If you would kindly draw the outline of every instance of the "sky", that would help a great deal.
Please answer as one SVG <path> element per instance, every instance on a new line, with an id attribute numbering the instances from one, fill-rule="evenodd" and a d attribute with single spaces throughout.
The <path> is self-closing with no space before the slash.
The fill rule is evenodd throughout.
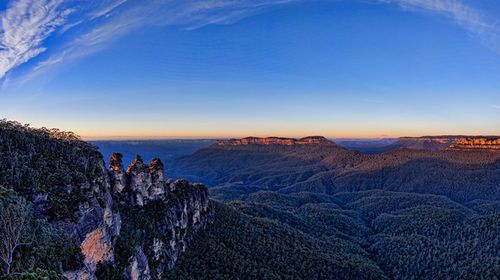
<path id="1" fill-rule="evenodd" d="M 447 134 L 500 135 L 500 2 L 493 0 L 207 0 L 11 0 L 0 2 L 0 117 L 39 127 L 55 127 L 76 132 L 85 139 L 172 138 L 217 138 L 255 136 L 303 137 L 309 135 L 322 135 L 327 137 L 372 138 Z"/>

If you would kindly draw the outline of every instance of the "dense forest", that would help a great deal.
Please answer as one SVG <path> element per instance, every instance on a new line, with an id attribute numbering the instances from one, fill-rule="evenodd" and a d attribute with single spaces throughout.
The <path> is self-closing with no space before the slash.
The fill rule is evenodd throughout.
<path id="1" fill-rule="evenodd" d="M 500 153 L 494 151 L 418 150 L 397 147 L 384 153 L 366 154 L 347 150 L 333 144 L 316 146 L 282 147 L 261 145 L 231 146 L 212 146 L 180 159 L 176 167 L 178 173 L 211 184 L 210 196 L 223 204 L 225 214 L 242 212 L 245 220 L 272 223 L 286 232 L 298 232 L 306 236 L 321 248 L 331 248 L 333 254 L 340 257 L 343 272 L 335 274 L 334 279 L 349 279 L 366 278 L 370 275 L 382 279 L 500 279 Z M 231 270 L 214 264 L 220 260 L 209 256 L 207 252 L 222 251 L 221 256 L 229 255 L 238 248 L 229 241 L 220 246 L 216 241 L 222 236 L 224 240 L 238 239 L 240 232 L 224 227 L 226 221 L 218 221 L 209 228 L 204 239 L 215 240 L 212 244 L 199 241 L 193 255 L 201 255 L 204 262 L 183 256 L 176 271 L 187 279 L 193 276 L 188 268 L 196 265 L 197 271 L 208 270 L 214 275 L 231 275 Z M 268 261 L 265 257 L 270 246 L 257 242 L 249 242 L 256 254 L 239 264 L 250 275 L 262 276 L 249 268 L 260 268 L 259 263 Z M 279 266 L 272 264 L 270 278 L 293 279 L 291 275 L 283 273 Z M 249 236 L 261 236 L 262 224 L 256 223 L 249 227 Z M 277 243 L 285 237 L 283 232 L 272 231 L 275 236 L 269 238 Z M 350 263 L 358 263 L 359 274 L 353 278 Z M 312 274 L 302 277 L 315 278 Z M 225 219 L 221 214 L 217 219 Z"/>
<path id="2" fill-rule="evenodd" d="M 272 192 L 257 192 L 243 201 L 237 201 L 225 204 L 215 202 L 217 215 L 216 220 L 205 233 L 197 237 L 194 246 L 187 255 L 181 257 L 170 279 L 298 279 L 498 279 L 500 272 L 500 203 L 490 201 L 476 201 L 465 206 L 442 196 L 379 191 L 340 193 L 333 196 L 304 193 L 285 195 Z"/>
<path id="3" fill-rule="evenodd" d="M 170 190 L 165 201 L 157 201 L 143 207 L 130 204 L 130 186 L 125 186 L 126 192 L 110 196 L 112 177 L 96 147 L 82 141 L 74 134 L 51 129 L 39 129 L 3 120 L 0 124 L 0 258 L 2 277 L 8 279 L 65 279 L 63 272 L 81 270 L 86 256 L 79 245 L 85 236 L 103 230 L 113 247 L 114 256 L 96 264 L 95 276 L 99 279 L 130 279 L 131 261 L 150 279 L 500 279 L 500 234 L 499 165 L 498 154 L 450 152 L 441 153 L 401 150 L 375 155 L 365 155 L 332 145 L 311 148 L 250 149 L 203 149 L 191 156 L 180 159 L 178 172 L 198 171 L 190 176 L 215 185 L 210 191 L 211 200 L 208 205 L 205 186 L 196 184 L 192 185 L 183 180 L 166 180 Z M 199 218 L 199 214 L 184 215 L 187 206 L 200 207 L 204 200 L 211 210 L 205 213 L 204 223 L 194 227 L 180 227 Z M 158 250 L 159 239 L 168 245 L 166 251 Z M 150 167 L 140 161 L 145 172 L 137 178 L 144 178 Z M 165 259 L 159 263 L 157 256 Z"/>
<path id="4" fill-rule="evenodd" d="M 27 279 L 45 276 L 47 280 L 59 278 L 61 271 L 77 269 L 82 266 L 83 257 L 79 247 L 62 228 L 75 222 L 79 211 L 79 205 L 95 192 L 100 192 L 105 186 L 106 177 L 103 173 L 102 157 L 93 146 L 80 140 L 75 134 L 54 129 L 37 129 L 11 121 L 0 120 L 0 234 L 3 241 L 0 251 L 3 275 L 13 272 L 16 278 Z"/>

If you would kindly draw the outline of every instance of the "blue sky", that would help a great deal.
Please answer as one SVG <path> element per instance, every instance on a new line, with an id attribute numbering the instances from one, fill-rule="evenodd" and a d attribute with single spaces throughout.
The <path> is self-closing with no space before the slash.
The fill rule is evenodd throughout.
<path id="1" fill-rule="evenodd" d="M 36 126 L 56 127 L 74 131 L 86 138 L 125 138 L 278 136 L 324 135 L 330 137 L 393 137 L 407 135 L 464 134 L 500 134 L 500 4 L 495 0 L 468 1 L 452 0 L 341 0 L 323 1 L 275 0 L 149 1 L 117 0 L 90 1 L 80 0 L 12 0 L 1 4 L 0 63 L 0 116 Z"/>

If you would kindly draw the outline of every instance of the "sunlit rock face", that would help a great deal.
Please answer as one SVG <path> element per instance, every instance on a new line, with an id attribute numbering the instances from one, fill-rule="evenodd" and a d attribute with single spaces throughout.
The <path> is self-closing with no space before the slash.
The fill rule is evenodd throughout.
<path id="1" fill-rule="evenodd" d="M 85 257 L 84 262 L 87 268 L 95 272 L 96 266 L 99 262 L 113 261 L 113 244 L 110 235 L 105 227 L 99 227 L 99 228 L 87 234 L 84 240 L 81 245 L 81 249 L 84 256 Z"/>
<path id="2" fill-rule="evenodd" d="M 500 137 L 469 137 L 465 138 L 459 138 L 451 147 L 451 148 L 460 149 L 485 149 L 500 150 Z"/>
<path id="3" fill-rule="evenodd" d="M 153 159 L 149 164 L 145 164 L 140 156 L 138 154 L 127 170 L 128 180 L 127 184 L 130 188 L 132 198 L 131 202 L 135 205 L 143 206 L 147 204 L 151 201 L 164 199 L 165 195 L 164 166 L 160 159 Z"/>
<path id="4" fill-rule="evenodd" d="M 95 279 L 95 273 L 98 263 L 103 262 L 113 262 L 114 258 L 114 247 L 116 239 L 120 233 L 121 223 L 120 213 L 116 211 L 112 197 L 110 192 L 112 185 L 109 179 L 110 177 L 103 161 L 98 164 L 97 176 L 94 181 L 84 185 L 78 186 L 87 198 L 79 204 L 76 223 L 60 222 L 56 223 L 60 227 L 79 245 L 84 258 L 83 268 L 77 271 L 65 272 L 64 275 L 67 279 Z M 67 191 L 70 192 L 76 191 L 76 187 L 68 187 Z"/>
<path id="5" fill-rule="evenodd" d="M 103 178 L 107 178 L 101 187 L 93 186 L 86 186 L 92 194 L 89 199 L 81 204 L 78 224 L 66 226 L 79 243 L 84 259 L 84 266 L 81 270 L 64 272 L 66 279 L 96 279 L 99 264 L 107 263 L 128 279 L 139 280 L 160 279 L 173 268 L 180 255 L 187 250 L 192 239 L 213 218 L 210 210 L 207 188 L 201 184 L 191 184 L 185 180 L 164 179 L 164 164 L 158 159 L 154 159 L 146 165 L 140 156 L 136 157 L 125 173 L 121 155 L 116 153 L 111 156 L 109 164 L 109 174 L 103 173 Z M 123 259 L 123 251 L 117 251 L 116 245 L 121 236 L 137 236 L 135 232 L 142 232 L 129 250 L 132 254 L 124 267 L 117 267 L 115 260 L 119 258 Z"/>
<path id="6" fill-rule="evenodd" d="M 438 150 L 500 150 L 500 137 L 496 136 L 487 137 L 481 136 L 429 136 L 425 137 L 404 137 L 400 138 L 397 144 L 403 147 L 412 149 L 431 150 L 437 151 Z"/>
<path id="7" fill-rule="evenodd" d="M 253 137 L 249 137 L 240 139 L 222 140 L 215 142 L 213 146 L 236 146 L 259 145 L 277 145 L 286 146 L 305 145 L 309 145 L 328 144 L 335 145 L 334 143 L 325 138 L 321 136 L 310 136 L 305 138 L 297 139 L 290 138 L 270 137 L 265 138 Z"/>
<path id="8" fill-rule="evenodd" d="M 129 264 L 126 269 L 125 274 L 126 278 L 130 280 L 147 280 L 151 279 L 150 271 L 147 258 L 142 249 L 142 248 L 138 247 L 135 251 L 129 262 Z"/>
<path id="9" fill-rule="evenodd" d="M 114 191 L 119 193 L 123 191 L 123 190 L 126 186 L 126 174 L 123 165 L 122 158 L 122 154 L 118 153 L 113 153 L 109 161 L 110 171 L 110 173 L 113 179 L 113 187 Z"/>

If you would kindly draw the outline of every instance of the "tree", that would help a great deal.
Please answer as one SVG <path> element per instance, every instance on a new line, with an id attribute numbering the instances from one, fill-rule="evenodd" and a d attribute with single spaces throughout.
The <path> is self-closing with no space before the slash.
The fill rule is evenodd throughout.
<path id="1" fill-rule="evenodd" d="M 3 275 L 10 275 L 15 252 L 21 246 L 30 244 L 30 230 L 29 226 L 31 219 L 31 208 L 24 198 L 18 196 L 12 191 L 6 189 L 0 186 L 0 259 L 3 264 Z"/>

